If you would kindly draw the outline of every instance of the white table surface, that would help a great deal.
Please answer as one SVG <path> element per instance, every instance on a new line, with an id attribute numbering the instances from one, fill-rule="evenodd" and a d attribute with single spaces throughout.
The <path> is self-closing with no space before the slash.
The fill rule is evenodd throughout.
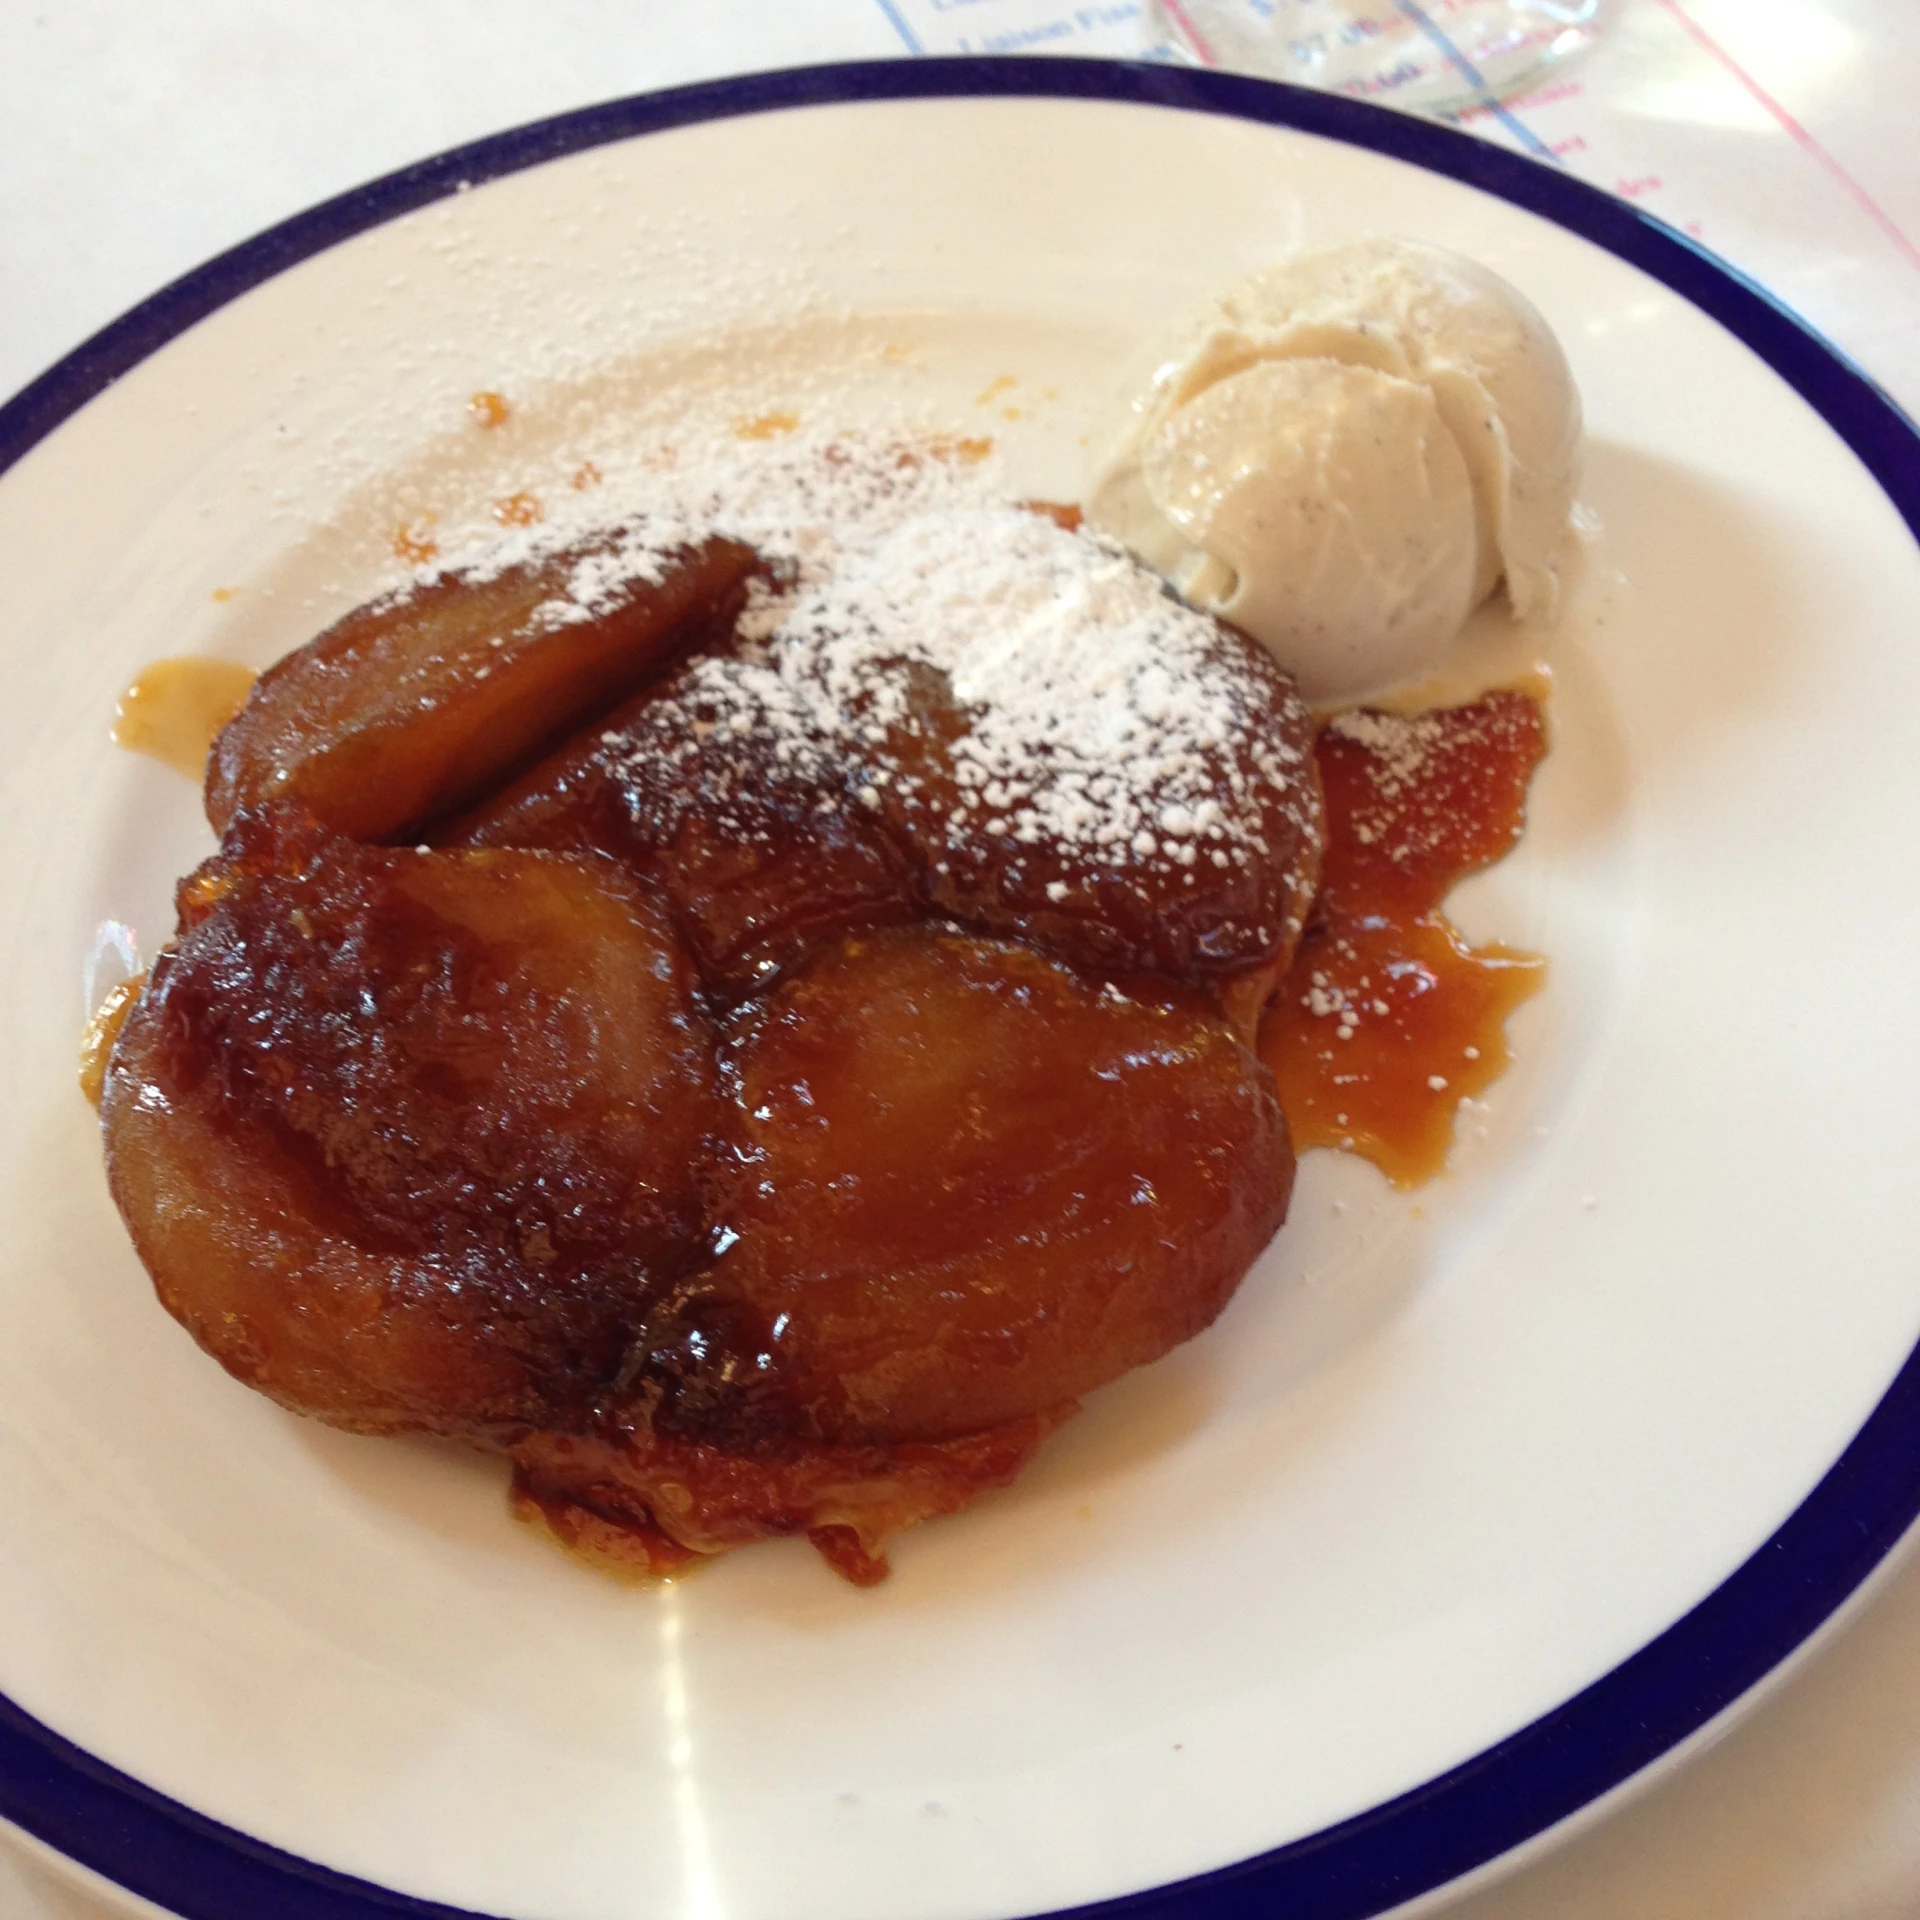
<path id="1" fill-rule="evenodd" d="M 300 0 L 0 0 L 0 399 L 24 385 L 101 325 L 205 257 L 329 194 L 455 143 L 596 100 L 749 68 L 1017 44 L 1117 55 L 1145 44 L 1132 0 L 975 0 L 968 10 L 926 0 Z M 1621 0 L 1602 48 L 1516 108 L 1514 127 L 1481 118 L 1474 130 L 1535 149 L 1692 232 L 1806 314 L 1915 414 L 1920 406 L 1920 10 L 1911 0 Z M 1449 1920 L 1902 1920 L 1920 1913 L 1920 1557 L 1905 1551 L 1829 1635 L 1720 1738 L 1499 1877 L 1461 1892 Z M 0 1920 L 98 1920 L 120 1910 L 10 1842 L 0 1843 Z"/>

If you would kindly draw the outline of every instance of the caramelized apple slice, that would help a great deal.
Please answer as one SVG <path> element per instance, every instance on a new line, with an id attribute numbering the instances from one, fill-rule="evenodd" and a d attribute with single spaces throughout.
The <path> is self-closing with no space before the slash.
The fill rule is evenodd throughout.
<path id="1" fill-rule="evenodd" d="M 845 760 L 780 726 L 767 707 L 778 691 L 765 669 L 746 659 L 708 657 L 640 695 L 438 835 L 447 844 L 597 850 L 616 858 L 660 889 L 707 985 L 728 999 L 760 988 L 814 945 L 853 929 L 903 921 L 921 915 L 906 865 L 881 823 L 854 799 Z"/>
<path id="2" fill-rule="evenodd" d="M 488 573 L 453 573 L 365 605 L 261 675 L 247 704 L 216 740 L 206 783 L 206 812 L 219 833 L 240 809 L 283 798 L 298 801 L 332 829 L 366 841 L 400 837 L 437 815 L 467 805 L 606 708 L 716 626 L 730 626 L 756 558 L 740 543 L 718 538 L 664 552 L 649 548 L 643 526 Z"/>
<path id="3" fill-rule="evenodd" d="M 228 1370 L 295 1409 L 362 1430 L 414 1429 L 484 1438 L 575 1421 L 612 1377 L 652 1302 L 688 1266 L 705 1227 L 701 1183 L 716 1119 L 711 1035 L 692 1000 L 689 970 L 662 916 L 611 863 L 520 853 L 423 854 L 372 850 L 279 821 L 243 816 L 220 855 L 182 888 L 186 930 L 158 963 L 112 1054 L 102 1109 L 110 1186 L 163 1302 Z"/>
<path id="4" fill-rule="evenodd" d="M 1317 882 L 1325 827 L 1313 747 L 1315 723 L 1287 677 L 1246 636 L 1217 623 L 1209 647 L 1180 666 L 1233 716 L 1232 726 L 1153 746 L 1116 738 L 1112 771 L 1050 780 L 1048 756 L 1037 750 L 1024 790 L 1001 799 L 979 773 L 977 744 L 994 717 L 959 703 L 943 676 L 923 668 L 902 676 L 901 717 L 891 729 L 877 793 L 881 813 L 914 872 L 916 890 L 934 911 L 980 930 L 1039 943 L 1080 967 L 1116 974 L 1156 973 L 1208 992 L 1247 1040 L 1299 942 Z M 1117 846 L 1110 824 L 1123 785 L 1133 787 L 1130 810 L 1154 823 Z M 1167 769 L 1162 786 L 1151 771 L 1156 752 Z M 1173 675 L 1167 702 L 1183 697 Z"/>
<path id="5" fill-rule="evenodd" d="M 732 1091 L 731 1151 L 715 1206 L 721 1258 L 678 1309 L 707 1323 L 677 1348 L 657 1323 L 647 1369 L 660 1428 L 698 1438 L 727 1429 L 728 1394 L 747 1398 L 740 1431 L 790 1418 L 831 1443 L 924 1443 L 984 1432 L 1054 1408 L 1165 1353 L 1212 1322 L 1285 1216 L 1294 1163 L 1270 1075 L 1196 996 L 1096 984 L 1030 948 L 941 929 L 901 928 L 850 940 L 816 958 L 741 1018 L 721 1057 Z"/>

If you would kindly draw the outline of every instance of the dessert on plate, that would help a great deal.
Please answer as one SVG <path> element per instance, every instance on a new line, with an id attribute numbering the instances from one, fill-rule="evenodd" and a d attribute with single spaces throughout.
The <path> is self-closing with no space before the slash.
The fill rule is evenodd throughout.
<path id="1" fill-rule="evenodd" d="M 1164 380 L 1092 498 L 1096 527 L 964 484 L 953 444 L 844 436 L 787 463 L 786 525 L 762 474 L 751 514 L 702 493 L 598 526 L 523 535 L 382 595 L 265 672 L 211 752 L 204 795 L 219 850 L 179 885 L 177 936 L 117 1011 L 100 1083 L 109 1185 L 163 1303 L 230 1372 L 291 1408 L 357 1431 L 456 1437 L 509 1458 L 521 1509 L 596 1556 L 660 1573 L 753 1539 L 802 1532 L 851 1580 L 880 1578 L 888 1536 L 1009 1482 L 1082 1397 L 1210 1325 L 1285 1218 L 1295 1171 L 1283 1083 L 1325 1141 L 1355 1145 L 1346 1043 L 1421 1015 L 1425 1045 L 1496 1070 L 1499 1015 L 1427 990 L 1479 964 L 1435 917 L 1447 883 L 1510 845 L 1541 734 L 1536 707 L 1479 707 L 1418 725 L 1352 713 L 1325 732 L 1298 686 L 1379 685 L 1432 658 L 1435 628 L 1504 578 L 1516 609 L 1551 592 L 1538 495 L 1571 485 L 1566 422 L 1513 369 L 1540 341 L 1465 265 L 1416 260 L 1440 291 L 1416 297 L 1403 257 L 1297 264 L 1233 299 L 1186 375 Z M 1303 461 L 1374 550 L 1395 518 L 1417 554 L 1396 584 L 1338 585 L 1298 547 Z M 1406 432 L 1419 500 L 1330 455 L 1354 418 Z M 1469 446 L 1466 366 L 1519 423 Z M 1252 429 L 1268 450 L 1220 479 L 1222 449 Z M 1308 617 L 1276 617 L 1282 576 L 1307 581 Z M 1353 314 L 1390 305 L 1399 335 Z M 1438 832 L 1436 805 L 1481 830 Z"/>

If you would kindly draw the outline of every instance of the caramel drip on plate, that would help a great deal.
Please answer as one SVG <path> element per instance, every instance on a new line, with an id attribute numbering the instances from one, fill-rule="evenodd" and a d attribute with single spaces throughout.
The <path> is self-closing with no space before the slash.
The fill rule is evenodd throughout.
<path id="1" fill-rule="evenodd" d="M 143 971 L 114 987 L 88 1022 L 83 1035 L 79 1060 L 79 1083 L 84 1096 L 97 1110 L 103 1096 L 105 1079 L 112 1050 L 145 984 L 148 975 Z"/>
<path id="2" fill-rule="evenodd" d="M 196 781 L 202 780 L 214 738 L 245 702 L 256 678 L 252 670 L 236 662 L 201 656 L 183 656 L 159 660 L 141 669 L 120 696 L 110 734 L 115 744 L 158 760 Z"/>
<path id="3" fill-rule="evenodd" d="M 1458 1104 L 1488 1087 L 1509 1064 L 1505 1018 L 1544 984 L 1545 960 L 1498 945 L 1471 947 L 1439 909 L 1455 881 L 1500 859 L 1521 836 L 1529 779 L 1546 746 L 1543 714 L 1531 694 L 1509 689 L 1462 706 L 1406 717 L 1362 710 L 1331 721 L 1315 745 L 1328 808 L 1328 841 L 1320 897 L 1296 960 L 1261 1028 L 1259 1052 L 1275 1073 L 1296 1148 L 1335 1146 L 1371 1159 L 1397 1187 L 1414 1187 L 1440 1171 L 1451 1145 Z"/>

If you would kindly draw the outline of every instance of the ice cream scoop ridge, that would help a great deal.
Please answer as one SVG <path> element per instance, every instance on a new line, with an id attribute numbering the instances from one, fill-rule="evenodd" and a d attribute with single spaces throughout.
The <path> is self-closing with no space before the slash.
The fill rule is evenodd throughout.
<path id="1" fill-rule="evenodd" d="M 1315 701 L 1347 700 L 1417 675 L 1435 664 L 1473 609 L 1502 583 L 1515 615 L 1551 617 L 1558 598 L 1557 560 L 1577 481 L 1582 412 L 1564 353 L 1545 320 L 1524 296 L 1487 268 L 1441 247 L 1371 238 L 1290 259 L 1235 285 L 1136 400 L 1091 489 L 1090 519 L 1168 576 L 1190 601 L 1237 624 L 1263 643 Z"/>

